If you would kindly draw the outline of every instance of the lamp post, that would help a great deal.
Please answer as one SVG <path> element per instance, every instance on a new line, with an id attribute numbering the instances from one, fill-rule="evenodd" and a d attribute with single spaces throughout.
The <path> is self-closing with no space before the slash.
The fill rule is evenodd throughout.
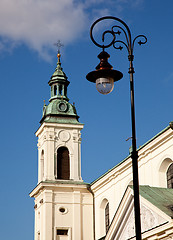
<path id="1" fill-rule="evenodd" d="M 132 149 L 131 156 L 132 160 L 133 178 L 134 202 L 135 223 L 136 237 L 137 240 L 141 240 L 141 231 L 140 210 L 139 193 L 138 170 L 138 153 L 136 143 L 136 137 L 135 116 L 134 93 L 134 79 L 133 81 L 134 69 L 133 64 L 134 54 L 133 56 L 134 45 L 137 39 L 141 39 L 138 42 L 139 45 L 146 44 L 147 40 L 146 36 L 142 35 L 136 36 L 132 41 L 131 33 L 129 28 L 125 22 L 120 19 L 116 17 L 110 16 L 107 16 L 100 18 L 93 23 L 90 30 L 90 35 L 91 39 L 96 46 L 102 48 L 102 52 L 98 56 L 100 62 L 96 68 L 96 70 L 91 72 L 87 74 L 86 78 L 90 81 L 96 83 L 96 87 L 99 92 L 103 94 L 108 94 L 113 90 L 114 86 L 114 82 L 119 80 L 123 77 L 122 73 L 116 70 L 113 70 L 113 68 L 108 62 L 109 54 L 104 50 L 112 46 L 116 49 L 122 50 L 124 45 L 128 52 L 129 68 L 128 72 L 130 75 L 130 85 L 131 107 L 131 113 L 132 135 Z M 93 30 L 96 24 L 106 19 L 109 20 L 115 20 L 119 25 L 113 25 L 110 29 L 103 32 L 102 35 L 102 44 L 100 44 L 94 39 L 93 34 Z M 104 44 L 106 33 L 112 36 L 111 40 L 108 44 Z M 125 41 L 117 39 L 117 36 L 120 36 L 121 33 L 124 33 Z M 121 44 L 118 47 L 117 44 Z"/>

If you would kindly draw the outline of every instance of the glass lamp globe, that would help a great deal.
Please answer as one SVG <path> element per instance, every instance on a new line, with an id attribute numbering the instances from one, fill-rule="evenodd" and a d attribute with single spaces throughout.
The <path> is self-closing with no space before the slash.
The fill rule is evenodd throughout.
<path id="1" fill-rule="evenodd" d="M 112 92 L 112 91 L 114 87 L 114 79 L 110 77 L 99 77 L 101 78 L 97 78 L 96 81 L 96 88 L 98 91 L 100 93 L 105 95 L 111 92 Z"/>

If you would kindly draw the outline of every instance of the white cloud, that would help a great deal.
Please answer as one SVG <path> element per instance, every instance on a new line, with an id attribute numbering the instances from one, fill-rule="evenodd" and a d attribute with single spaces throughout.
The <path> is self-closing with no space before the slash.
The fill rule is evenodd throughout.
<path id="1" fill-rule="evenodd" d="M 61 39 L 64 43 L 68 43 L 76 38 L 76 36 L 79 36 L 87 21 L 87 17 L 83 10 L 82 6 L 79 4 L 75 4 L 73 0 L 8 0 L 0 0 L 0 35 L 2 39 L 7 38 L 15 42 L 19 42 L 27 44 L 30 47 L 36 50 L 41 54 L 45 54 L 45 47 L 49 46 L 50 48 L 53 43 L 59 39 Z M 1 50 L 5 44 L 4 39 L 1 43 Z"/>
<path id="2" fill-rule="evenodd" d="M 118 8 L 125 0 L 104 0 L 34 0 L 0 0 L 0 51 L 7 48 L 15 46 L 15 45 L 24 44 L 37 51 L 42 57 L 49 57 L 49 49 L 53 48 L 53 43 L 60 39 L 65 45 L 68 44 L 76 39 L 81 37 L 83 32 L 92 20 L 102 15 L 110 13 L 109 6 L 115 5 Z M 134 0 L 136 2 L 143 0 Z"/>

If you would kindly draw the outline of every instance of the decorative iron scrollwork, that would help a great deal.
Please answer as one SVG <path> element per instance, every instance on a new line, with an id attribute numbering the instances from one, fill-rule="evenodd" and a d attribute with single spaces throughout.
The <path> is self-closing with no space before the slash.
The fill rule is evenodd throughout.
<path id="1" fill-rule="evenodd" d="M 133 54 L 134 45 L 137 39 L 139 39 L 138 44 L 141 45 L 146 43 L 147 41 L 147 39 L 145 35 L 139 35 L 135 37 L 133 41 L 132 42 L 131 33 L 129 27 L 127 26 L 125 22 L 120 19 L 116 17 L 111 16 L 108 16 L 100 18 L 93 23 L 90 30 L 90 35 L 91 39 L 95 45 L 103 49 L 108 48 L 111 46 L 112 46 L 116 49 L 122 50 L 124 46 L 125 46 L 128 51 L 129 56 L 130 55 L 134 55 Z M 97 43 L 99 42 L 95 40 L 93 35 L 93 31 L 96 24 L 106 19 L 109 20 L 114 20 L 120 23 L 124 26 L 124 28 L 118 25 L 113 25 L 110 30 L 107 30 L 102 33 L 102 40 L 103 44 Z M 108 34 L 112 36 L 112 38 L 108 44 L 105 44 L 105 36 Z M 125 40 L 125 41 L 122 40 L 117 37 L 123 34 L 122 33 L 124 34 Z M 117 47 L 117 44 L 121 44 L 119 45 Z"/>

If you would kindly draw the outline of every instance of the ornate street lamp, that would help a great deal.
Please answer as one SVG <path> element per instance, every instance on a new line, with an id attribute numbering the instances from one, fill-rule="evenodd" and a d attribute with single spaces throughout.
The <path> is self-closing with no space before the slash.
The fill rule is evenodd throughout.
<path id="1" fill-rule="evenodd" d="M 134 94 L 134 83 L 133 76 L 134 72 L 133 61 L 134 57 L 133 53 L 134 45 L 137 39 L 141 39 L 138 42 L 139 45 L 146 44 L 147 40 L 146 36 L 142 35 L 139 35 L 132 41 L 130 29 L 129 28 L 124 21 L 116 17 L 108 16 L 100 18 L 93 23 L 90 30 L 90 35 L 91 39 L 96 46 L 102 48 L 102 52 L 98 56 L 100 62 L 95 71 L 88 73 L 86 77 L 89 81 L 96 83 L 96 87 L 99 92 L 103 94 L 108 94 L 113 90 L 114 86 L 114 82 L 119 80 L 123 77 L 122 73 L 116 70 L 113 70 L 113 68 L 108 62 L 109 54 L 104 50 L 112 46 L 116 49 L 122 50 L 124 45 L 128 52 L 129 68 L 128 72 L 130 75 L 130 84 L 131 106 L 131 112 L 132 134 L 132 149 L 131 156 L 132 160 L 133 178 L 134 202 L 135 223 L 136 237 L 137 240 L 141 240 L 141 231 L 140 210 L 139 193 L 138 170 L 138 153 L 136 145 L 136 136 L 135 117 Z M 96 24 L 101 21 L 106 20 L 114 20 L 122 25 L 113 25 L 110 30 L 107 30 L 102 33 L 102 40 L 103 44 L 102 45 L 95 41 L 93 34 L 93 29 Z M 104 44 L 106 33 L 112 36 L 111 40 L 108 44 Z M 118 40 L 116 37 L 123 33 L 126 41 Z M 118 47 L 117 44 L 121 44 Z"/>

